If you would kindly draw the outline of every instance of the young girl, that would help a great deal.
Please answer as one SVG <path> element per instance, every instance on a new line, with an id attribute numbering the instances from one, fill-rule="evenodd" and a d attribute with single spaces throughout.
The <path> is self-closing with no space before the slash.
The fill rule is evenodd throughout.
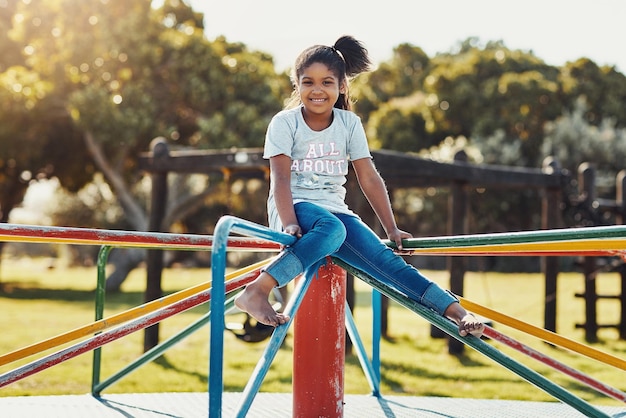
<path id="1" fill-rule="evenodd" d="M 271 176 L 268 210 L 270 228 L 297 236 L 297 241 L 282 252 L 235 300 L 235 305 L 263 324 L 278 326 L 290 320 L 287 316 L 274 310 L 268 300 L 270 292 L 277 286 L 281 287 L 311 267 L 315 267 L 330 254 L 390 286 L 418 302 L 453 320 L 458 326 L 460 335 L 481 336 L 485 325 L 464 310 L 454 296 L 429 280 L 386 245 L 346 204 L 344 184 L 350 161 L 361 189 L 378 217 L 389 239 L 402 249 L 402 240 L 412 235 L 397 228 L 385 184 L 374 166 L 363 127 L 358 116 L 352 112 L 348 91 L 348 78 L 368 70 L 371 64 L 367 51 L 361 43 L 352 37 L 343 35 L 332 47 L 317 45 L 304 50 L 296 60 L 292 78 L 294 89 L 292 104 L 273 117 L 267 131 L 263 157 L 269 159 Z"/>

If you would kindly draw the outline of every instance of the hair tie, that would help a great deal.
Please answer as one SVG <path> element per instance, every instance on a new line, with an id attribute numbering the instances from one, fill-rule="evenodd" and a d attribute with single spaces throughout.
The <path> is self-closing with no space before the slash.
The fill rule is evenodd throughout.
<path id="1" fill-rule="evenodd" d="M 333 46 L 331 46 L 331 48 L 335 53 L 339 55 L 339 56 L 342 60 L 343 61 L 345 62 L 345 59 L 343 55 L 338 49 Z"/>

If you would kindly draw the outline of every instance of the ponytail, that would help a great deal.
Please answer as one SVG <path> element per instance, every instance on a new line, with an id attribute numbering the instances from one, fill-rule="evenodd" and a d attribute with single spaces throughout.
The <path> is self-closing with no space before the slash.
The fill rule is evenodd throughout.
<path id="1" fill-rule="evenodd" d="M 354 77 L 363 72 L 368 71 L 371 67 L 371 62 L 368 55 L 368 51 L 361 42 L 350 36 L 341 36 L 335 43 L 333 47 L 341 56 L 345 63 L 345 73 L 347 77 Z"/>

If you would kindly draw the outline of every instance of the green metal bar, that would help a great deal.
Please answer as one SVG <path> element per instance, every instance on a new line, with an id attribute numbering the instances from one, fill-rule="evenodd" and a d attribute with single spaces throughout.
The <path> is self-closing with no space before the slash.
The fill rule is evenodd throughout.
<path id="1" fill-rule="evenodd" d="M 98 321 L 104 318 L 105 291 L 106 287 L 106 266 L 109 255 L 113 247 L 106 245 L 100 248 L 97 259 L 97 280 L 95 300 L 95 320 Z M 92 394 L 95 394 L 95 389 L 99 382 L 101 370 L 101 356 L 102 358 L 101 348 L 93 349 L 92 374 Z"/>
<path id="2" fill-rule="evenodd" d="M 606 418 L 610 416 L 583 400 L 550 381 L 538 373 L 509 357 L 480 339 L 472 336 L 464 337 L 459 336 L 457 326 L 450 320 L 441 316 L 435 312 L 401 294 L 392 288 L 382 283 L 363 272 L 337 259 L 333 261 L 352 274 L 403 306 L 418 314 L 454 338 L 464 343 L 503 366 L 557 399 L 571 406 L 589 417 Z"/>
<path id="3" fill-rule="evenodd" d="M 416 238 L 407 239 L 403 241 L 404 249 L 419 248 L 437 248 L 453 246 L 457 247 L 480 245 L 489 245 L 512 244 L 579 240 L 592 239 L 623 238 L 626 239 L 626 226 L 616 226 L 575 228 L 544 230 L 514 232 L 508 233 L 500 233 L 482 234 Z M 385 242 L 390 246 L 395 248 L 395 244 L 388 241 Z"/>

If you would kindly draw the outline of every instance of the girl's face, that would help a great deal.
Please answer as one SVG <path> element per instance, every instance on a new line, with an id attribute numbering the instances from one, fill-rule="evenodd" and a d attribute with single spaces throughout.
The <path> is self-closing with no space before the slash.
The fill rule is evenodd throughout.
<path id="1" fill-rule="evenodd" d="M 303 71 L 298 80 L 298 84 L 297 88 L 306 112 L 311 115 L 326 116 L 330 117 L 333 108 L 339 97 L 339 95 L 345 93 L 345 87 L 344 83 L 340 83 L 337 77 L 325 64 L 319 63 L 313 63 Z"/>

